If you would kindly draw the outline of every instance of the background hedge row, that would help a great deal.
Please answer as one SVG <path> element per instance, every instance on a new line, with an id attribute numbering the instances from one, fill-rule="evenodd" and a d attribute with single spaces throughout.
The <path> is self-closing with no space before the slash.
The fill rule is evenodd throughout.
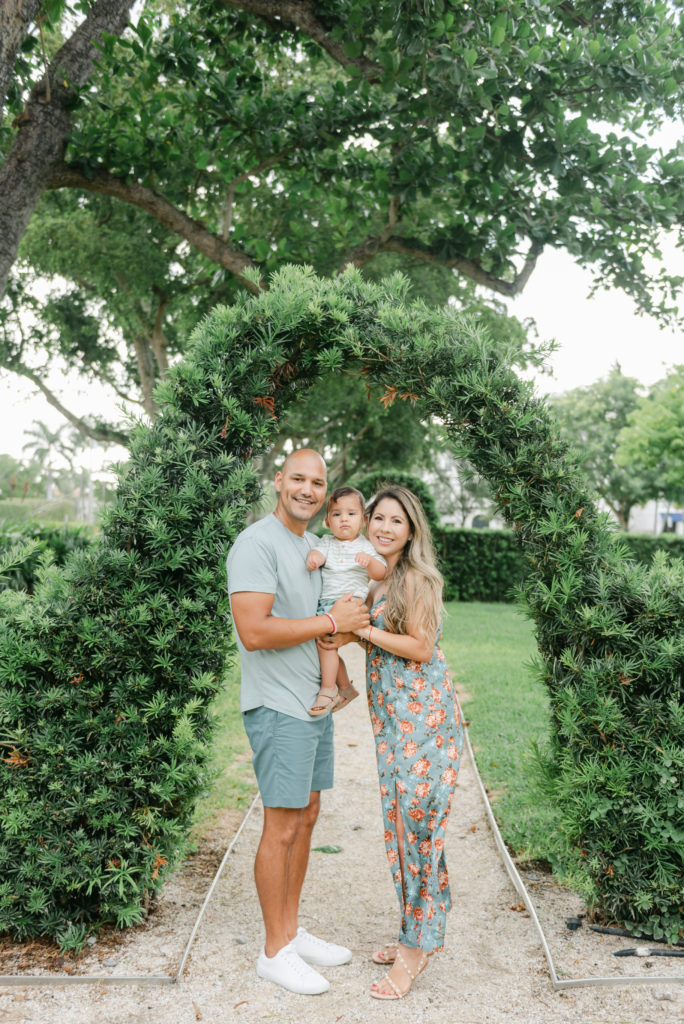
<path id="1" fill-rule="evenodd" d="M 24 544 L 31 544 L 27 555 L 0 580 L 0 587 L 33 592 L 39 566 L 46 557 L 55 565 L 63 566 L 70 552 L 87 548 L 95 537 L 95 530 L 89 527 L 68 525 L 48 526 L 33 522 L 9 526 L 4 524 L 0 529 L 0 556 Z"/>
<path id="2" fill-rule="evenodd" d="M 440 566 L 445 579 L 445 599 L 467 601 L 513 601 L 515 588 L 522 582 L 528 570 L 524 555 L 511 530 L 477 530 L 438 527 L 434 532 L 435 545 L 440 561 Z M 617 534 L 616 541 L 625 547 L 628 555 L 643 565 L 650 565 L 656 552 L 662 551 L 679 558 L 684 558 L 684 537 L 667 534 L 656 536 L 633 534 Z"/>
<path id="3" fill-rule="evenodd" d="M 395 473 L 390 479 L 415 489 L 427 508 L 433 531 L 435 546 L 445 581 L 444 600 L 503 602 L 513 601 L 515 589 L 524 579 L 526 568 L 525 559 L 513 533 L 508 530 L 471 529 L 437 526 L 433 499 L 424 484 L 425 493 L 419 492 L 414 480 Z M 40 547 L 34 551 L 1 582 L 0 586 L 32 592 L 39 563 L 46 554 L 58 565 L 62 565 L 71 551 L 86 548 L 94 537 L 93 531 L 81 526 L 44 527 L 38 524 L 27 524 L 0 531 L 0 554 L 26 541 L 38 540 Z M 684 537 L 665 534 L 658 536 L 634 534 L 619 534 L 618 541 L 625 545 L 630 556 L 642 564 L 649 565 L 657 551 L 663 551 L 673 556 L 684 558 Z M 389 476 L 385 473 L 382 478 L 368 477 L 358 483 L 365 484 L 364 494 L 370 495 L 375 487 Z"/>

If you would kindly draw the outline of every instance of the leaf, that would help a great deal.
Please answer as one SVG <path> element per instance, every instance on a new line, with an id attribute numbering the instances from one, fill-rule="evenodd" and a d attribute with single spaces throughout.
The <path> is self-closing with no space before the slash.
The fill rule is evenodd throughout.
<path id="1" fill-rule="evenodd" d="M 324 845 L 317 847 L 311 849 L 316 852 L 321 852 L 327 854 L 336 854 L 341 853 L 343 848 L 337 845 Z"/>
<path id="2" fill-rule="evenodd" d="M 363 53 L 363 41 L 356 39 L 348 40 L 344 42 L 343 47 L 346 55 L 352 59 L 358 58 Z"/>

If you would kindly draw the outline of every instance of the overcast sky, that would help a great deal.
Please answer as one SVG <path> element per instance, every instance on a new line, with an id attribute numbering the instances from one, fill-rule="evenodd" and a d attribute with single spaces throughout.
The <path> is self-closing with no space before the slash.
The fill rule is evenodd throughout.
<path id="1" fill-rule="evenodd" d="M 652 318 L 635 315 L 632 299 L 618 291 L 602 292 L 590 299 L 591 275 L 576 265 L 567 253 L 552 251 L 547 254 L 532 276 L 523 294 L 509 304 L 510 311 L 523 320 L 527 316 L 535 317 L 541 339 L 555 338 L 561 347 L 550 359 L 553 377 L 537 376 L 538 389 L 543 393 L 553 393 L 588 384 L 606 375 L 618 361 L 624 374 L 634 377 L 647 386 L 662 378 L 670 367 L 684 363 L 683 337 L 680 331 L 660 329 Z M 684 277 L 684 254 L 672 244 L 667 247 L 668 269 Z"/>
<path id="2" fill-rule="evenodd" d="M 620 292 L 601 292 L 590 300 L 591 275 L 577 266 L 567 254 L 551 251 L 543 255 L 522 296 L 509 303 L 509 310 L 521 319 L 531 316 L 536 319 L 541 339 L 555 338 L 561 347 L 551 359 L 553 377 L 537 376 L 537 388 L 542 393 L 554 393 L 590 383 L 607 374 L 617 360 L 624 372 L 648 385 L 663 377 L 668 368 L 684 361 L 681 332 L 662 331 L 652 319 L 635 316 L 633 302 Z M 0 379 L 0 450 L 21 458 L 26 429 L 38 418 L 54 429 L 64 420 L 28 383 L 6 373 Z M 85 388 L 79 383 L 57 375 L 52 378 L 51 385 L 63 398 L 64 404 L 78 414 L 93 412 L 116 415 L 117 404 L 103 388 Z M 672 246 L 668 248 L 669 269 L 684 275 L 684 255 Z M 119 458 L 123 450 L 112 447 L 109 458 Z"/>

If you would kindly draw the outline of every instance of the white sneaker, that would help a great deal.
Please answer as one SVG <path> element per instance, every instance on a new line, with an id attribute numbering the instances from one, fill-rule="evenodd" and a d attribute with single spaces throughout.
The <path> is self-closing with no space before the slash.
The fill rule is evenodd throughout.
<path id="1" fill-rule="evenodd" d="M 262 949 L 257 962 L 257 972 L 258 976 L 279 985 L 284 988 L 299 994 L 321 994 L 330 988 L 329 982 L 303 960 L 294 948 L 294 942 L 290 942 L 273 957 L 269 958 Z"/>
<path id="2" fill-rule="evenodd" d="M 300 957 L 319 966 L 337 966 L 350 962 L 353 953 L 347 948 L 321 939 L 308 933 L 305 928 L 299 927 L 292 944 Z"/>

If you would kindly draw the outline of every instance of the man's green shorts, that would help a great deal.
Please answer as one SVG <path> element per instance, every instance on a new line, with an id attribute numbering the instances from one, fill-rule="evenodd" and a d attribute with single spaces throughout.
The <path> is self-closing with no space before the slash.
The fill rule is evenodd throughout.
<path id="1" fill-rule="evenodd" d="M 263 804 L 268 807 L 301 808 L 308 806 L 311 792 L 332 788 L 334 767 L 334 728 L 331 714 L 305 721 L 262 706 L 243 713 L 243 720 L 253 753 L 252 761 Z"/>

